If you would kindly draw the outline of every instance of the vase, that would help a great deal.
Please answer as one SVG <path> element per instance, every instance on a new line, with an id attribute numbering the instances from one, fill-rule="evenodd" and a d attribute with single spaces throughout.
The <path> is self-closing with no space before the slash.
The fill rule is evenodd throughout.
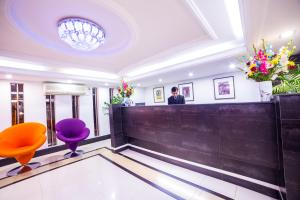
<path id="1" fill-rule="evenodd" d="M 272 81 L 261 81 L 263 82 L 259 82 L 259 89 L 261 100 L 262 102 L 266 102 L 270 101 L 272 94 Z"/>
<path id="2" fill-rule="evenodd" d="M 132 105 L 132 101 L 129 97 L 125 97 L 123 100 L 123 103 L 125 107 L 131 106 Z"/>

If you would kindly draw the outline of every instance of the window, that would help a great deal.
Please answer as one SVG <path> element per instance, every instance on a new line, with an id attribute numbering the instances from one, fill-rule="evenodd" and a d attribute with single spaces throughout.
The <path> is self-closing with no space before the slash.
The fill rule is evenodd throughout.
<path id="1" fill-rule="evenodd" d="M 53 95 L 46 95 L 46 109 L 47 127 L 47 132 L 48 146 L 53 146 L 57 144 L 56 134 L 55 129 L 55 96 Z"/>
<path id="2" fill-rule="evenodd" d="M 93 105 L 93 112 L 94 128 L 94 134 L 95 136 L 99 136 L 100 134 L 99 127 L 98 110 L 98 89 L 96 88 L 92 88 Z"/>
<path id="3" fill-rule="evenodd" d="M 20 123 L 24 123 L 24 99 L 23 84 L 19 83 L 11 83 L 11 103 L 12 121 L 12 125 L 18 124 Z"/>
<path id="4" fill-rule="evenodd" d="M 109 93 L 110 105 L 112 102 L 113 95 L 114 89 L 114 88 L 109 88 Z"/>
<path id="5" fill-rule="evenodd" d="M 79 96 L 72 96 L 72 117 L 75 118 L 79 118 Z"/>

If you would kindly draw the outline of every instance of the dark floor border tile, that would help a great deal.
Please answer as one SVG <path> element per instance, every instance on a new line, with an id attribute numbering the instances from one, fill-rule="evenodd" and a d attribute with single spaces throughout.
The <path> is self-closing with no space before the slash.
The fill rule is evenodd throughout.
<path id="1" fill-rule="evenodd" d="M 258 184 L 247 181 L 233 177 L 228 175 L 202 168 L 192 165 L 175 160 L 158 155 L 133 147 L 129 146 L 129 149 L 160 160 L 191 170 L 200 173 L 219 179 L 223 180 L 224 181 L 238 185 L 257 192 L 271 197 L 277 199 L 281 199 L 281 196 L 278 190 L 275 190 Z"/>
<path id="2" fill-rule="evenodd" d="M 178 177 L 174 175 L 168 173 L 164 171 L 163 171 L 151 166 L 137 160 L 127 156 L 121 153 L 116 153 L 127 158 L 128 159 L 140 164 L 158 172 L 171 177 L 175 179 L 185 183 L 202 190 L 217 196 L 226 200 L 233 200 L 233 199 L 216 192 L 208 189 L 206 188 L 189 181 Z"/>
<path id="3" fill-rule="evenodd" d="M 37 157 L 53 153 L 67 149 L 68 149 L 66 145 L 59 145 L 61 146 L 48 147 L 50 148 L 43 149 L 36 151 L 35 156 L 33 157 Z M 100 141 L 105 140 L 111 138 L 111 137 L 110 133 L 109 135 L 106 135 L 93 138 L 87 139 L 79 143 L 79 146 L 81 146 L 89 144 Z M 0 160 L 0 167 L 11 164 L 18 162 L 13 158 L 5 158 Z"/>
<path id="4" fill-rule="evenodd" d="M 116 166 L 130 174 L 139 179 L 150 185 L 164 193 L 172 197 L 177 200 L 184 200 L 183 198 L 167 190 L 144 178 L 129 170 L 120 165 L 119 164 L 100 154 L 97 155 L 99 156 Z"/>
<path id="5" fill-rule="evenodd" d="M 110 150 L 112 150 L 114 153 L 118 153 L 123 151 L 129 148 L 127 147 L 129 146 L 125 146 L 121 148 L 114 150 L 116 149 L 112 149 L 106 148 Z"/>

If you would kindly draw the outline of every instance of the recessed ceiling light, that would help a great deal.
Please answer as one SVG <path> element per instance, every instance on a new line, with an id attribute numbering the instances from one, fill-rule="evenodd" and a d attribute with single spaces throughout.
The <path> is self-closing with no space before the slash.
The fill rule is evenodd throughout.
<path id="1" fill-rule="evenodd" d="M 281 34 L 280 34 L 279 38 L 285 39 L 286 38 L 290 38 L 292 36 L 294 36 L 292 35 L 296 32 L 294 31 L 290 31 L 292 30 L 284 32 Z"/>
<path id="2" fill-rule="evenodd" d="M 106 83 L 103 85 L 107 86 L 110 84 Z"/>
<path id="3" fill-rule="evenodd" d="M 12 79 L 12 75 L 10 74 L 6 74 L 5 77 L 7 79 Z"/>
<path id="4" fill-rule="evenodd" d="M 139 83 L 136 85 L 139 87 L 142 85 Z"/>
<path id="5" fill-rule="evenodd" d="M 188 76 L 189 75 L 191 77 L 194 75 L 193 72 L 189 72 Z"/>
<path id="6" fill-rule="evenodd" d="M 236 65 L 235 64 L 231 64 L 230 63 L 229 68 L 232 69 L 236 68 Z"/>
<path id="7" fill-rule="evenodd" d="M 162 79 L 157 80 L 160 82 L 162 82 Z"/>

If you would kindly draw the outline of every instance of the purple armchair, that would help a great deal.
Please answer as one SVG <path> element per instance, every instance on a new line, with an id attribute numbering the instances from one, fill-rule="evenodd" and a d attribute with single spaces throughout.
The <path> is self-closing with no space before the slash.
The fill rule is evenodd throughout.
<path id="1" fill-rule="evenodd" d="M 74 157 L 80 155 L 84 152 L 79 150 L 76 151 L 79 142 L 84 140 L 85 139 L 89 136 L 90 131 L 89 129 L 85 127 L 85 123 L 81 120 L 73 118 L 68 118 L 70 119 L 64 119 L 60 121 L 56 124 L 56 135 L 58 139 L 64 142 L 65 142 L 68 147 L 72 152 L 70 152 L 64 155 L 65 159 L 66 158 Z"/>

